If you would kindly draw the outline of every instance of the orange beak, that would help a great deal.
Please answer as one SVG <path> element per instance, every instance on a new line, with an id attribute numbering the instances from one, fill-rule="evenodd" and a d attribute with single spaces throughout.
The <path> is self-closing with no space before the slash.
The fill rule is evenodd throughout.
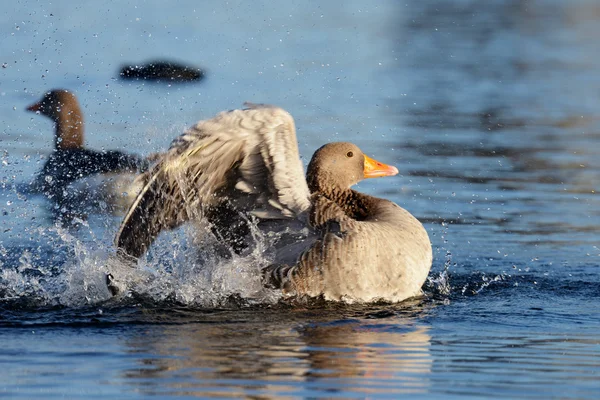
<path id="1" fill-rule="evenodd" d="M 42 106 L 41 102 L 36 103 L 32 104 L 26 108 L 27 111 L 36 112 L 40 111 Z"/>
<path id="2" fill-rule="evenodd" d="M 365 155 L 364 166 L 364 178 L 371 178 L 388 176 L 392 176 L 397 175 L 399 171 L 396 167 L 384 164 L 369 157 Z"/>

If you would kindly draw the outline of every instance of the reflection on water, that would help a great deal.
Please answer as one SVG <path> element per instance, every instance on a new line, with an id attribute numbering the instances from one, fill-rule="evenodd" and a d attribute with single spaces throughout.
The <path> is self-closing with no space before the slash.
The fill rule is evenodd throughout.
<path id="1" fill-rule="evenodd" d="M 269 398 L 297 395 L 299 386 L 309 393 L 326 384 L 332 394 L 345 395 L 356 392 L 365 395 L 382 393 L 393 394 L 424 392 L 427 388 L 432 364 L 428 328 L 407 320 L 362 321 L 349 319 L 310 323 L 286 320 L 285 316 L 269 316 L 262 314 L 265 318 L 277 321 L 242 323 L 233 321 L 219 324 L 187 324 L 183 326 L 170 326 L 160 330 L 152 328 L 126 341 L 131 353 L 150 355 L 139 360 L 140 365 L 125 372 L 125 378 L 148 394 L 217 395 L 227 386 L 227 396 L 258 395 L 270 394 Z M 290 322 L 297 327 L 290 329 Z"/>
<path id="2" fill-rule="evenodd" d="M 116 395 L 120 398 L 158 397 L 255 397 L 259 398 L 314 397 L 391 397 L 405 395 L 424 397 L 487 397 L 544 399 L 561 392 L 563 398 L 595 398 L 598 387 L 597 377 L 600 372 L 600 350 L 596 326 L 589 326 L 589 315 L 568 315 L 574 305 L 544 308 L 548 302 L 536 303 L 518 296 L 492 296 L 505 291 L 492 290 L 468 299 L 457 297 L 451 306 L 432 307 L 416 302 L 411 307 L 369 306 L 330 307 L 309 309 L 199 310 L 179 309 L 122 309 L 109 316 L 89 310 L 80 314 L 70 323 L 56 322 L 45 325 L 40 316 L 29 326 L 2 331 L 5 345 L 0 351 L 0 363 L 15 361 L 5 372 L 12 382 L 32 381 L 35 386 L 26 389 L 12 383 L 7 386 L 14 397 L 27 398 L 42 386 L 49 397 L 67 393 L 76 397 L 93 385 L 98 393 Z M 61 385 L 68 376 L 74 382 Z"/>

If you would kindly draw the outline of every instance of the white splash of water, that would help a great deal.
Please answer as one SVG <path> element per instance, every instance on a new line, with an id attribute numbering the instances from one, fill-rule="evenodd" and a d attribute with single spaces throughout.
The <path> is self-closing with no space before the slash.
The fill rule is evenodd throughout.
<path id="1" fill-rule="evenodd" d="M 21 253 L 15 266 L 3 264 L 0 273 L 0 291 L 3 295 L 1 300 L 18 300 L 35 305 L 54 306 L 60 305 L 71 306 L 79 306 L 106 300 L 109 291 L 98 283 L 105 274 L 99 266 L 102 255 L 105 251 L 86 246 L 83 242 L 74 237 L 68 230 L 60 227 L 38 228 L 31 234 L 37 234 L 38 243 L 43 243 L 46 250 L 42 252 L 34 251 L 41 249 L 41 244 L 36 248 L 24 248 L 19 250 Z M 70 260 L 64 264 L 52 259 L 52 255 L 56 255 L 58 259 L 68 256 Z"/>
<path id="2" fill-rule="evenodd" d="M 109 302 L 116 305 L 131 298 L 140 299 L 147 303 L 174 302 L 179 304 L 203 307 L 213 307 L 224 303 L 228 297 L 235 295 L 251 303 L 274 303 L 280 298 L 281 292 L 264 288 L 261 282 L 261 268 L 267 265 L 270 260 L 264 254 L 269 242 L 256 231 L 255 236 L 256 245 L 248 254 L 238 256 L 223 248 L 214 236 L 207 234 L 197 237 L 202 228 L 189 226 L 165 235 L 153 245 L 150 254 L 133 265 L 118 258 L 113 248 L 97 238 L 85 221 L 78 221 L 82 228 L 88 229 L 91 240 L 84 241 L 76 237 L 66 229 L 58 227 L 38 229 L 39 242 L 49 242 L 53 250 L 49 255 L 33 257 L 28 250 L 23 250 L 16 266 L 4 266 L 0 272 L 0 300 L 21 300 L 34 305 L 78 307 Z M 120 293 L 114 298 L 107 284 L 107 276 L 110 272 Z M 51 256 L 59 253 L 67 258 L 67 262 L 59 262 Z M 225 258 L 224 253 L 231 253 Z"/>
<path id="3" fill-rule="evenodd" d="M 249 254 L 237 255 L 226 248 L 209 232 L 206 226 L 195 226 L 189 225 L 177 231 L 170 233 L 154 244 L 152 254 L 138 262 L 133 268 L 130 264 L 119 262 L 111 264 L 111 274 L 128 288 L 130 294 L 141 295 L 154 301 L 161 301 L 170 298 L 179 303 L 189 305 L 210 307 L 219 305 L 230 296 L 236 295 L 250 302 L 263 303 L 274 303 L 281 297 L 280 292 L 264 288 L 261 281 L 261 269 L 268 264 L 269 260 L 265 255 L 266 246 L 270 245 L 257 229 L 253 229 L 255 244 Z M 198 236 L 202 231 L 206 234 Z"/>
<path id="4" fill-rule="evenodd" d="M 433 287 L 435 293 L 446 297 L 444 302 L 449 304 L 449 300 L 446 296 L 450 295 L 452 288 L 450 284 L 450 275 L 449 271 L 451 265 L 456 265 L 453 261 L 452 252 L 447 249 L 448 242 L 447 237 L 449 224 L 445 222 L 442 222 L 442 228 L 441 237 L 443 241 L 443 246 L 437 249 L 438 257 L 441 251 L 445 251 L 444 260 L 444 265 L 442 271 L 437 274 L 430 274 L 427 279 L 427 286 Z"/>

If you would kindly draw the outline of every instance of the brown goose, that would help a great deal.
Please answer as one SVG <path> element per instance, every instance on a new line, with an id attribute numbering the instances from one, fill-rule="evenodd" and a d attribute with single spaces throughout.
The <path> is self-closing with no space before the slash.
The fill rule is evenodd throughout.
<path id="1" fill-rule="evenodd" d="M 77 180 L 95 174 L 115 172 L 137 172 L 148 168 L 149 162 L 138 156 L 119 151 L 95 151 L 84 147 L 84 124 L 82 112 L 76 97 L 71 91 L 56 89 L 46 93 L 41 100 L 27 107 L 27 111 L 35 112 L 50 118 L 55 125 L 54 148 L 32 186 L 34 191 L 42 192 L 58 203 L 74 198 L 66 191 L 67 186 Z"/>
<path id="2" fill-rule="evenodd" d="M 263 231 L 295 232 L 283 236 L 275 245 L 274 263 L 263 271 L 265 285 L 279 288 L 292 295 L 322 296 L 326 299 L 365 302 L 377 300 L 400 301 L 419 294 L 432 264 L 432 249 L 427 233 L 421 223 L 408 212 L 392 202 L 357 192 L 349 188 L 364 178 L 396 175 L 399 170 L 366 157 L 356 145 L 349 143 L 330 143 L 317 150 L 309 164 L 306 179 L 300 162 L 293 118 L 285 111 L 276 107 L 250 105 L 248 109 L 223 112 L 212 119 L 200 122 L 174 141 L 170 149 L 156 165 L 144 175 L 146 184 L 126 215 L 115 240 L 120 252 L 136 258 L 144 254 L 158 234 L 165 229 L 171 229 L 188 220 L 207 219 L 214 233 L 240 253 L 250 244 L 248 220 L 256 220 Z"/>

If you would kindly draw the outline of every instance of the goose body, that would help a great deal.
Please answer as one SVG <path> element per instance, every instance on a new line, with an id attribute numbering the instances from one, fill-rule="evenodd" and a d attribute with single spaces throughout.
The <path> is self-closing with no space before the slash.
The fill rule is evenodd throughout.
<path id="1" fill-rule="evenodd" d="M 399 170 L 369 158 L 354 144 L 342 142 L 328 144 L 315 151 L 305 178 L 299 155 L 293 118 L 285 110 L 276 107 L 252 105 L 246 109 L 224 112 L 211 119 L 200 122 L 174 141 L 170 149 L 143 177 L 145 184 L 125 216 L 115 240 L 118 251 L 134 258 L 142 256 L 161 231 L 174 228 L 187 221 L 206 220 L 210 223 L 213 233 L 237 253 L 243 253 L 251 244 L 248 224 L 255 220 L 262 231 L 283 233 L 273 247 L 274 263 L 263 270 L 264 285 L 281 289 L 289 295 L 322 296 L 326 299 L 367 302 L 376 300 L 399 301 L 419 295 L 432 263 L 432 250 L 428 235 L 421 223 L 407 211 L 390 201 L 357 192 L 349 187 L 365 178 L 396 175 Z"/>

